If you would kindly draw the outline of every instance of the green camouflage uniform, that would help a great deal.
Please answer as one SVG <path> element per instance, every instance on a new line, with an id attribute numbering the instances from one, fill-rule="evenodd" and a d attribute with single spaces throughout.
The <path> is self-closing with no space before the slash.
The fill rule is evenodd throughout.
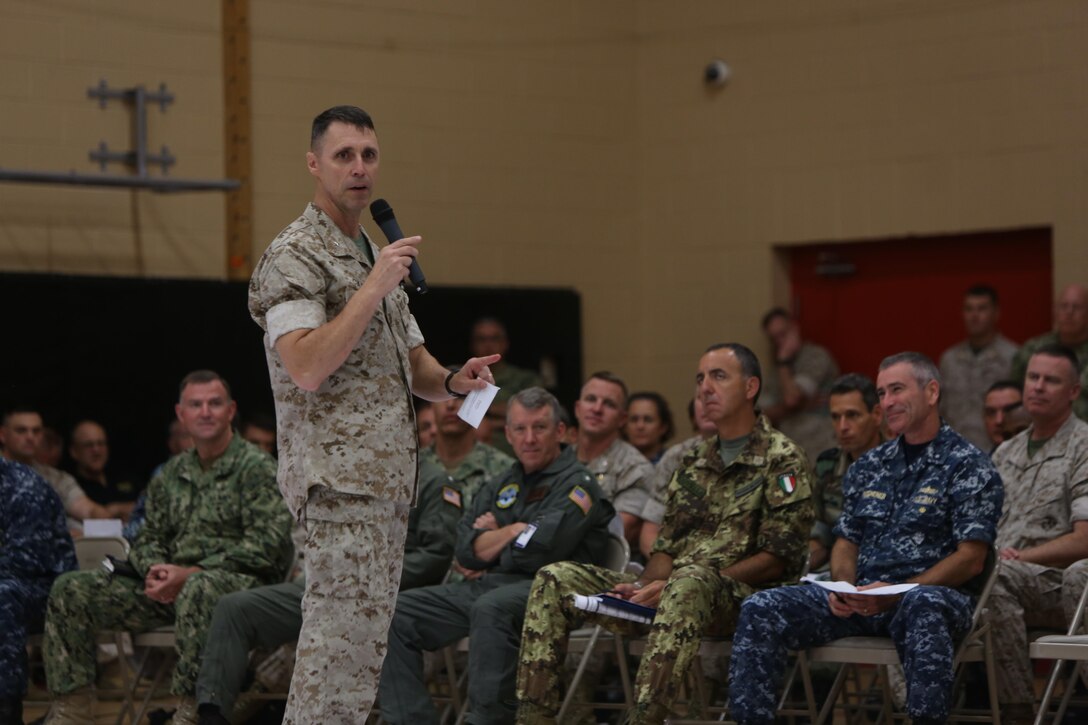
<path id="1" fill-rule="evenodd" d="M 420 453 L 421 462 L 426 461 L 443 468 L 459 484 L 464 509 L 470 508 L 474 495 L 487 481 L 508 469 L 514 462 L 513 458 L 492 446 L 484 443 L 477 442 L 467 455 L 454 467 L 445 466 L 433 448 L 423 449 Z"/>
<path id="2" fill-rule="evenodd" d="M 664 517 L 666 496 L 669 483 L 674 473 L 680 466 L 686 453 L 705 439 L 701 436 L 696 435 L 672 446 L 666 451 L 654 466 L 654 471 L 651 480 L 651 496 L 644 507 L 640 517 L 645 521 L 660 525 Z"/>
<path id="3" fill-rule="evenodd" d="M 1030 357 L 1040 348 L 1046 345 L 1061 344 L 1056 332 L 1050 332 L 1040 336 L 1030 339 L 1022 345 L 1013 360 L 1010 373 L 1010 379 L 1018 383 L 1022 383 L 1025 377 Z M 1079 419 L 1088 421 L 1088 341 L 1075 347 L 1069 346 L 1075 354 L 1079 364 L 1081 394 L 1074 403 L 1074 412 Z"/>
<path id="4" fill-rule="evenodd" d="M 842 480 L 852 461 L 850 454 L 839 448 L 831 448 L 823 452 L 818 456 L 814 470 L 812 497 L 815 516 L 810 538 L 818 540 L 829 552 L 835 541 L 832 531 L 842 511 L 843 503 Z"/>
<path id="5" fill-rule="evenodd" d="M 810 476 L 803 451 L 760 417 L 744 449 L 729 466 L 722 465 L 716 436 L 691 450 L 669 485 L 664 523 L 652 552 L 670 555 L 673 568 L 662 594 L 637 675 L 635 709 L 631 714 L 633 723 L 662 722 L 675 698 L 708 628 L 727 630 L 734 624 L 740 601 L 756 589 L 720 574 L 723 569 L 763 551 L 774 554 L 786 564 L 781 577 L 760 586 L 771 587 L 797 579 L 803 566 L 812 519 Z M 542 567 L 534 582 L 524 623 L 518 677 L 519 723 L 551 722 L 558 708 L 562 641 L 582 619 L 624 633 L 642 631 L 642 625 L 600 615 L 588 615 L 574 608 L 572 595 L 602 592 L 618 583 L 633 581 L 636 577 L 593 566 L 565 562 Z"/>
<path id="6" fill-rule="evenodd" d="M 58 578 L 50 593 L 43 645 L 48 686 L 53 693 L 64 694 L 95 683 L 95 632 L 113 629 L 143 631 L 172 623 L 176 629 L 178 658 L 171 689 L 177 695 L 192 696 L 206 634 L 217 599 L 227 593 L 281 580 L 291 559 L 290 516 L 275 486 L 276 462 L 267 454 L 235 434 L 223 455 L 204 471 L 194 449 L 173 457 L 148 487 L 147 522 L 133 545 L 129 560 L 142 578 L 113 577 L 102 570 L 71 572 Z M 150 566 L 160 563 L 199 567 L 203 570 L 189 576 L 173 604 L 156 603 L 144 594 L 144 579 Z"/>

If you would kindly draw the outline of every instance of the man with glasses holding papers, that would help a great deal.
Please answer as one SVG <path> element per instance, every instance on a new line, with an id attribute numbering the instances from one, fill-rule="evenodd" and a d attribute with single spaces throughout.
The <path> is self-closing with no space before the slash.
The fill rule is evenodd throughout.
<path id="1" fill-rule="evenodd" d="M 1002 506 L 1003 488 L 999 476 L 987 457 L 939 419 L 940 379 L 936 365 L 919 353 L 905 352 L 887 358 L 881 363 L 876 385 L 889 429 L 897 437 L 868 452 L 850 467 L 843 482 L 844 508 L 834 533 L 838 536 L 831 555 L 832 579 L 858 585 L 859 592 L 891 584 L 916 583 L 909 591 L 886 596 L 832 592 L 814 585 L 779 588 L 754 594 L 743 603 L 735 635 L 730 675 L 730 713 L 739 724 L 774 723 L 777 692 L 785 669 L 787 650 L 805 649 L 851 635 L 890 636 L 895 642 L 907 679 L 907 713 L 916 725 L 946 721 L 950 708 L 954 641 L 968 631 L 974 607 L 975 586 L 984 570 Z"/>

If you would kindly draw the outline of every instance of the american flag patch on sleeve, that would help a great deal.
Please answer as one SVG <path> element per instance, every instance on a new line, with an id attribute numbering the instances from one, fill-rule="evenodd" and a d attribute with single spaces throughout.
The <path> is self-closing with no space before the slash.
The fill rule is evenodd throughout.
<path id="1" fill-rule="evenodd" d="M 443 486 L 443 499 L 447 502 L 458 508 L 462 507 L 461 494 L 453 488 L 448 486 Z"/>
<path id="2" fill-rule="evenodd" d="M 588 515 L 593 503 L 592 498 L 585 489 L 580 486 L 575 486 L 567 497 L 578 506 L 582 510 L 584 515 Z"/>

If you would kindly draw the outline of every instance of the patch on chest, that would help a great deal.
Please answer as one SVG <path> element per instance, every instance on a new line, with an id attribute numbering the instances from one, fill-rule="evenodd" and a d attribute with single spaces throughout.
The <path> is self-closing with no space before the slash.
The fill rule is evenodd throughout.
<path id="1" fill-rule="evenodd" d="M 545 485 L 543 486 L 536 486 L 530 490 L 526 498 L 526 503 L 532 503 L 540 501 L 544 499 L 550 491 L 550 486 Z"/>
<path id="2" fill-rule="evenodd" d="M 797 489 L 797 478 L 795 473 L 791 471 L 778 476 L 777 481 L 778 486 L 785 494 L 790 495 Z"/>
<path id="3" fill-rule="evenodd" d="M 690 494 L 698 498 L 703 498 L 706 494 L 706 489 L 701 486 L 684 474 L 677 478 L 679 486 Z"/>
<path id="4" fill-rule="evenodd" d="M 453 488 L 448 486 L 443 486 L 443 500 L 453 505 L 458 508 L 461 508 L 462 504 L 461 498 L 461 494 Z"/>
<path id="5" fill-rule="evenodd" d="M 501 509 L 506 509 L 513 505 L 517 500 L 520 489 L 519 483 L 509 483 L 501 488 L 498 493 L 496 498 L 495 505 Z"/>

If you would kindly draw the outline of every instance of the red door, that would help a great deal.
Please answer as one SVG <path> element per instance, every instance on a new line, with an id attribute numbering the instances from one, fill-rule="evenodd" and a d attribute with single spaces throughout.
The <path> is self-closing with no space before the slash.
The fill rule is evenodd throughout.
<path id="1" fill-rule="evenodd" d="M 1000 300 L 1002 333 L 1017 344 L 1052 328 L 1052 298 L 1051 236 L 1049 228 L 948 236 L 916 237 L 865 242 L 817 244 L 785 248 L 789 261 L 793 305 L 805 337 L 830 348 L 843 372 L 860 372 L 874 378 L 881 358 L 905 350 L 916 350 L 931 356 L 935 363 L 946 348 L 964 338 L 961 310 L 963 294 L 973 284 L 988 284 L 997 290 Z"/>

